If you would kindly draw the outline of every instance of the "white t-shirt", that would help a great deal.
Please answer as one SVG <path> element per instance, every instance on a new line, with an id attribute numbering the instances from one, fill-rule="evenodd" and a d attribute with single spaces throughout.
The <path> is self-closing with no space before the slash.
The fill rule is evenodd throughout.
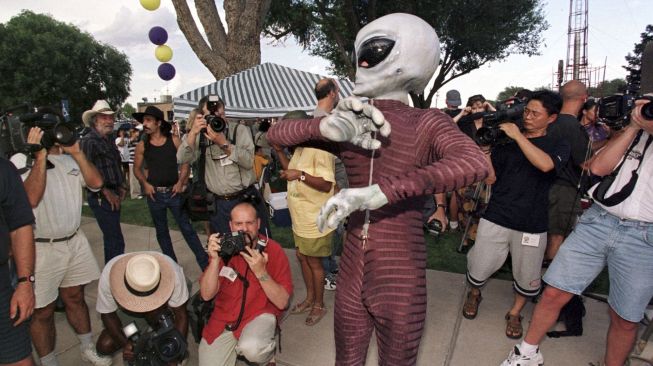
<path id="1" fill-rule="evenodd" d="M 86 185 L 78 165 L 72 157 L 64 154 L 58 155 L 48 155 L 47 159 L 55 166 L 51 169 L 46 170 L 46 185 L 43 197 L 33 212 L 36 219 L 34 234 L 36 238 L 61 238 L 73 234 L 80 226 L 82 202 L 82 189 Z M 12 156 L 11 161 L 19 170 L 26 167 L 27 159 L 25 154 L 20 153 Z M 23 173 L 21 177 L 25 181 L 29 175 L 30 169 Z"/>
<path id="2" fill-rule="evenodd" d="M 117 260 L 128 254 L 123 254 L 111 259 L 105 266 L 101 274 L 98 284 L 96 307 L 96 311 L 101 314 L 105 314 L 114 312 L 118 310 L 118 306 L 112 294 L 110 286 L 110 273 L 111 269 Z M 178 307 L 184 304 L 189 299 L 189 294 L 183 270 L 184 269 L 170 258 L 164 255 L 171 265 L 175 274 L 175 285 L 168 303 L 169 307 Z M 146 254 L 150 252 L 139 252 Z"/>
<path id="3" fill-rule="evenodd" d="M 628 155 L 615 180 L 607 192 L 605 196 L 609 197 L 626 185 L 631 178 L 633 169 L 637 167 L 638 161 L 635 157 L 645 153 L 640 167 L 638 180 L 631 195 L 622 202 L 612 207 L 606 207 L 597 202 L 596 203 L 602 206 L 608 212 L 622 219 L 629 219 L 647 222 L 653 222 L 653 178 L 653 142 L 646 152 L 642 151 L 650 134 L 644 131 L 638 143 Z M 589 193 L 592 195 L 598 184 L 590 189 Z"/>
<path id="4" fill-rule="evenodd" d="M 115 141 L 116 146 L 118 149 L 121 157 L 121 161 L 124 162 L 128 162 L 130 161 L 129 142 L 129 138 L 125 137 L 124 140 L 124 144 L 125 145 L 121 146 L 118 145 L 121 139 L 119 136 Z"/>

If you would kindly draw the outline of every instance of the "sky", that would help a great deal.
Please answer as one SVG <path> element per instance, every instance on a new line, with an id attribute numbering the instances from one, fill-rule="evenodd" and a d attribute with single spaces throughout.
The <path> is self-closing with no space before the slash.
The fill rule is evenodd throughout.
<path id="1" fill-rule="evenodd" d="M 57 20 L 72 24 L 94 36 L 98 40 L 113 46 L 127 55 L 133 69 L 130 97 L 126 100 L 134 105 L 146 97 L 150 102 L 164 94 L 178 95 L 215 81 L 213 77 L 194 54 L 177 25 L 175 12 L 170 0 L 161 0 L 161 5 L 155 12 L 144 9 L 137 0 L 0 0 L 0 23 L 4 23 L 24 9 L 49 14 Z M 539 56 L 511 55 L 502 61 L 488 64 L 449 83 L 439 90 L 433 106 L 444 107 L 444 95 L 448 89 L 459 89 L 464 102 L 468 96 L 481 93 L 488 99 L 492 99 L 507 86 L 519 86 L 528 88 L 549 87 L 555 83 L 553 75 L 559 59 L 566 59 L 569 10 L 569 0 L 548 0 L 544 5 L 543 10 L 550 27 L 544 34 Z M 626 64 L 624 57 L 633 50 L 647 24 L 653 23 L 653 0 L 589 0 L 588 60 L 593 67 L 606 65 L 605 79 L 623 78 L 627 75 L 622 66 Z M 262 38 L 261 47 L 261 62 L 272 62 L 277 64 L 323 75 L 329 75 L 328 61 L 309 55 L 290 38 L 282 43 Z M 149 41 L 148 32 L 154 26 L 161 26 L 167 30 L 169 38 L 166 44 L 172 48 L 174 55 L 171 61 L 177 72 L 175 78 L 168 82 L 161 80 L 156 73 L 160 63 L 154 56 L 155 45 Z M 194 12 L 193 0 L 188 0 L 190 9 Z M 219 0 L 218 10 L 223 15 L 222 5 Z"/>

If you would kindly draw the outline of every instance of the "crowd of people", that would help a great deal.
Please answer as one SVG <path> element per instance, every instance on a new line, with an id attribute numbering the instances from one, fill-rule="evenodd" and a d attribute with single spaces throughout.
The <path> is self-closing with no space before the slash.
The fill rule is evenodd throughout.
<path id="1" fill-rule="evenodd" d="M 616 132 L 597 121 L 597 104 L 582 83 L 570 80 L 558 92 L 522 90 L 509 100 L 494 104 L 479 94 L 469 97 L 464 109 L 459 90 L 448 90 L 445 110 L 409 108 L 408 92 L 422 91 L 438 64 L 439 49 L 412 46 L 437 44 L 437 36 L 429 25 L 413 15 L 395 14 L 377 19 L 361 29 L 356 40 L 357 73 L 355 95 L 371 99 L 366 105 L 354 96 L 342 100 L 335 79 L 321 79 L 314 88 L 318 103 L 312 116 L 294 110 L 273 123 L 261 122 L 258 131 L 225 116 L 225 102 L 217 95 L 205 96 L 190 114 L 185 134 L 154 105 L 132 115 L 136 123 L 114 132 L 115 112 L 105 100 L 99 100 L 81 116 L 91 132 L 69 146 L 45 140 L 42 128 L 31 127 L 26 142 L 38 147 L 32 154 L 18 153 L 9 162 L 0 158 L 0 311 L 8 316 L 0 317 L 0 364 L 32 365 L 32 344 L 43 366 L 56 365 L 54 312 L 58 298 L 63 303 L 67 319 L 79 339 L 81 358 L 96 365 L 110 365 L 116 351 L 129 363 L 142 356 L 142 346 L 123 327 L 134 321 L 140 330 L 164 331 L 183 345 L 189 329 L 189 285 L 170 238 L 167 213 L 169 209 L 200 269 L 199 296 L 213 308 L 199 340 L 199 365 L 234 365 L 238 356 L 254 364 L 273 365 L 282 314 L 305 314 L 305 325 L 314 326 L 328 313 L 323 290 L 336 290 L 335 316 L 336 365 L 364 365 L 372 330 L 379 340 L 379 364 L 415 365 L 424 326 L 426 309 L 426 254 L 423 225 L 437 220 L 441 231 L 467 229 L 476 216 L 467 214 L 471 192 L 482 191 L 485 201 L 467 257 L 466 279 L 469 291 L 460 311 L 465 318 L 474 320 L 481 308 L 483 287 L 510 255 L 515 300 L 506 314 L 505 336 L 523 340 L 512 350 L 502 366 L 541 366 L 544 361 L 538 346 L 566 303 L 576 300 L 607 263 L 611 275 L 610 320 L 604 364 L 622 365 L 631 349 L 645 308 L 653 295 L 652 206 L 648 191 L 651 186 L 653 124 L 640 113 L 645 100 L 638 101 L 630 116 L 631 124 Z M 277 165 L 279 178 L 286 181 L 294 245 L 307 296 L 292 303 L 293 287 L 289 260 L 271 231 L 265 198 L 268 172 Z M 127 253 L 120 223 L 121 204 L 129 192 L 133 198 L 143 197 L 152 218 L 161 251 Z M 83 189 L 103 236 L 104 265 L 101 269 L 80 226 Z M 202 243 L 191 222 L 187 192 L 199 182 L 205 189 L 207 243 Z M 86 285 L 99 279 L 96 307 L 104 328 L 93 343 L 89 309 L 84 297 Z M 524 332 L 522 311 L 530 298 L 539 297 L 529 329 Z M 488 123 L 498 110 L 520 110 L 507 119 Z M 170 364 L 183 363 L 189 354 L 183 351 L 164 361 Z M 595 203 L 584 212 L 581 200 L 591 196 Z M 389 45 L 396 53 L 387 61 Z M 394 34 L 392 41 L 377 35 Z"/>

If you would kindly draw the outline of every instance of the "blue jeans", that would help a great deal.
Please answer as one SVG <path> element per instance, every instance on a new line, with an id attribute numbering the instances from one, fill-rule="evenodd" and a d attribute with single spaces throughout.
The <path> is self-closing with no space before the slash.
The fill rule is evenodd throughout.
<path id="1" fill-rule="evenodd" d="M 168 227 L 167 208 L 171 211 L 175 220 L 179 227 L 186 242 L 195 255 L 198 264 L 203 271 L 208 264 L 208 256 L 203 247 L 191 223 L 187 213 L 182 208 L 183 202 L 179 194 L 172 196 L 172 192 L 155 192 L 154 196 L 155 202 L 148 197 L 147 202 L 155 227 L 157 240 L 164 254 L 170 257 L 177 263 L 177 259 L 173 247 Z"/>
<path id="2" fill-rule="evenodd" d="M 622 318 L 631 322 L 639 322 L 642 318 L 647 305 L 653 295 L 653 223 L 630 220 L 623 220 L 609 213 L 596 203 L 580 217 L 577 226 L 563 244 L 543 278 L 547 284 L 567 292 L 579 295 L 607 265 L 609 273 L 610 288 L 608 302 L 612 309 Z"/>
<path id="3" fill-rule="evenodd" d="M 87 199 L 89 206 L 92 210 L 99 226 L 103 234 L 104 246 L 104 256 L 105 264 L 115 257 L 124 253 L 125 249 L 125 243 L 120 224 L 120 210 L 113 211 L 109 202 L 103 197 L 101 193 L 88 192 Z"/>

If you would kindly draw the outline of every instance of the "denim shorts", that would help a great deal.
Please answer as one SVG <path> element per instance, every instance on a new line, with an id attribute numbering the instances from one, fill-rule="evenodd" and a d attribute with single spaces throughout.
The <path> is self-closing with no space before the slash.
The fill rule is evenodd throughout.
<path id="1" fill-rule="evenodd" d="M 653 223 L 630 220 L 623 220 L 609 213 L 596 203 L 582 215 L 576 228 L 564 242 L 543 279 L 549 285 L 574 294 L 581 294 L 607 264 L 609 274 L 610 288 L 608 302 L 612 309 L 622 318 L 631 322 L 638 322 L 642 319 L 647 305 L 653 296 Z"/>

